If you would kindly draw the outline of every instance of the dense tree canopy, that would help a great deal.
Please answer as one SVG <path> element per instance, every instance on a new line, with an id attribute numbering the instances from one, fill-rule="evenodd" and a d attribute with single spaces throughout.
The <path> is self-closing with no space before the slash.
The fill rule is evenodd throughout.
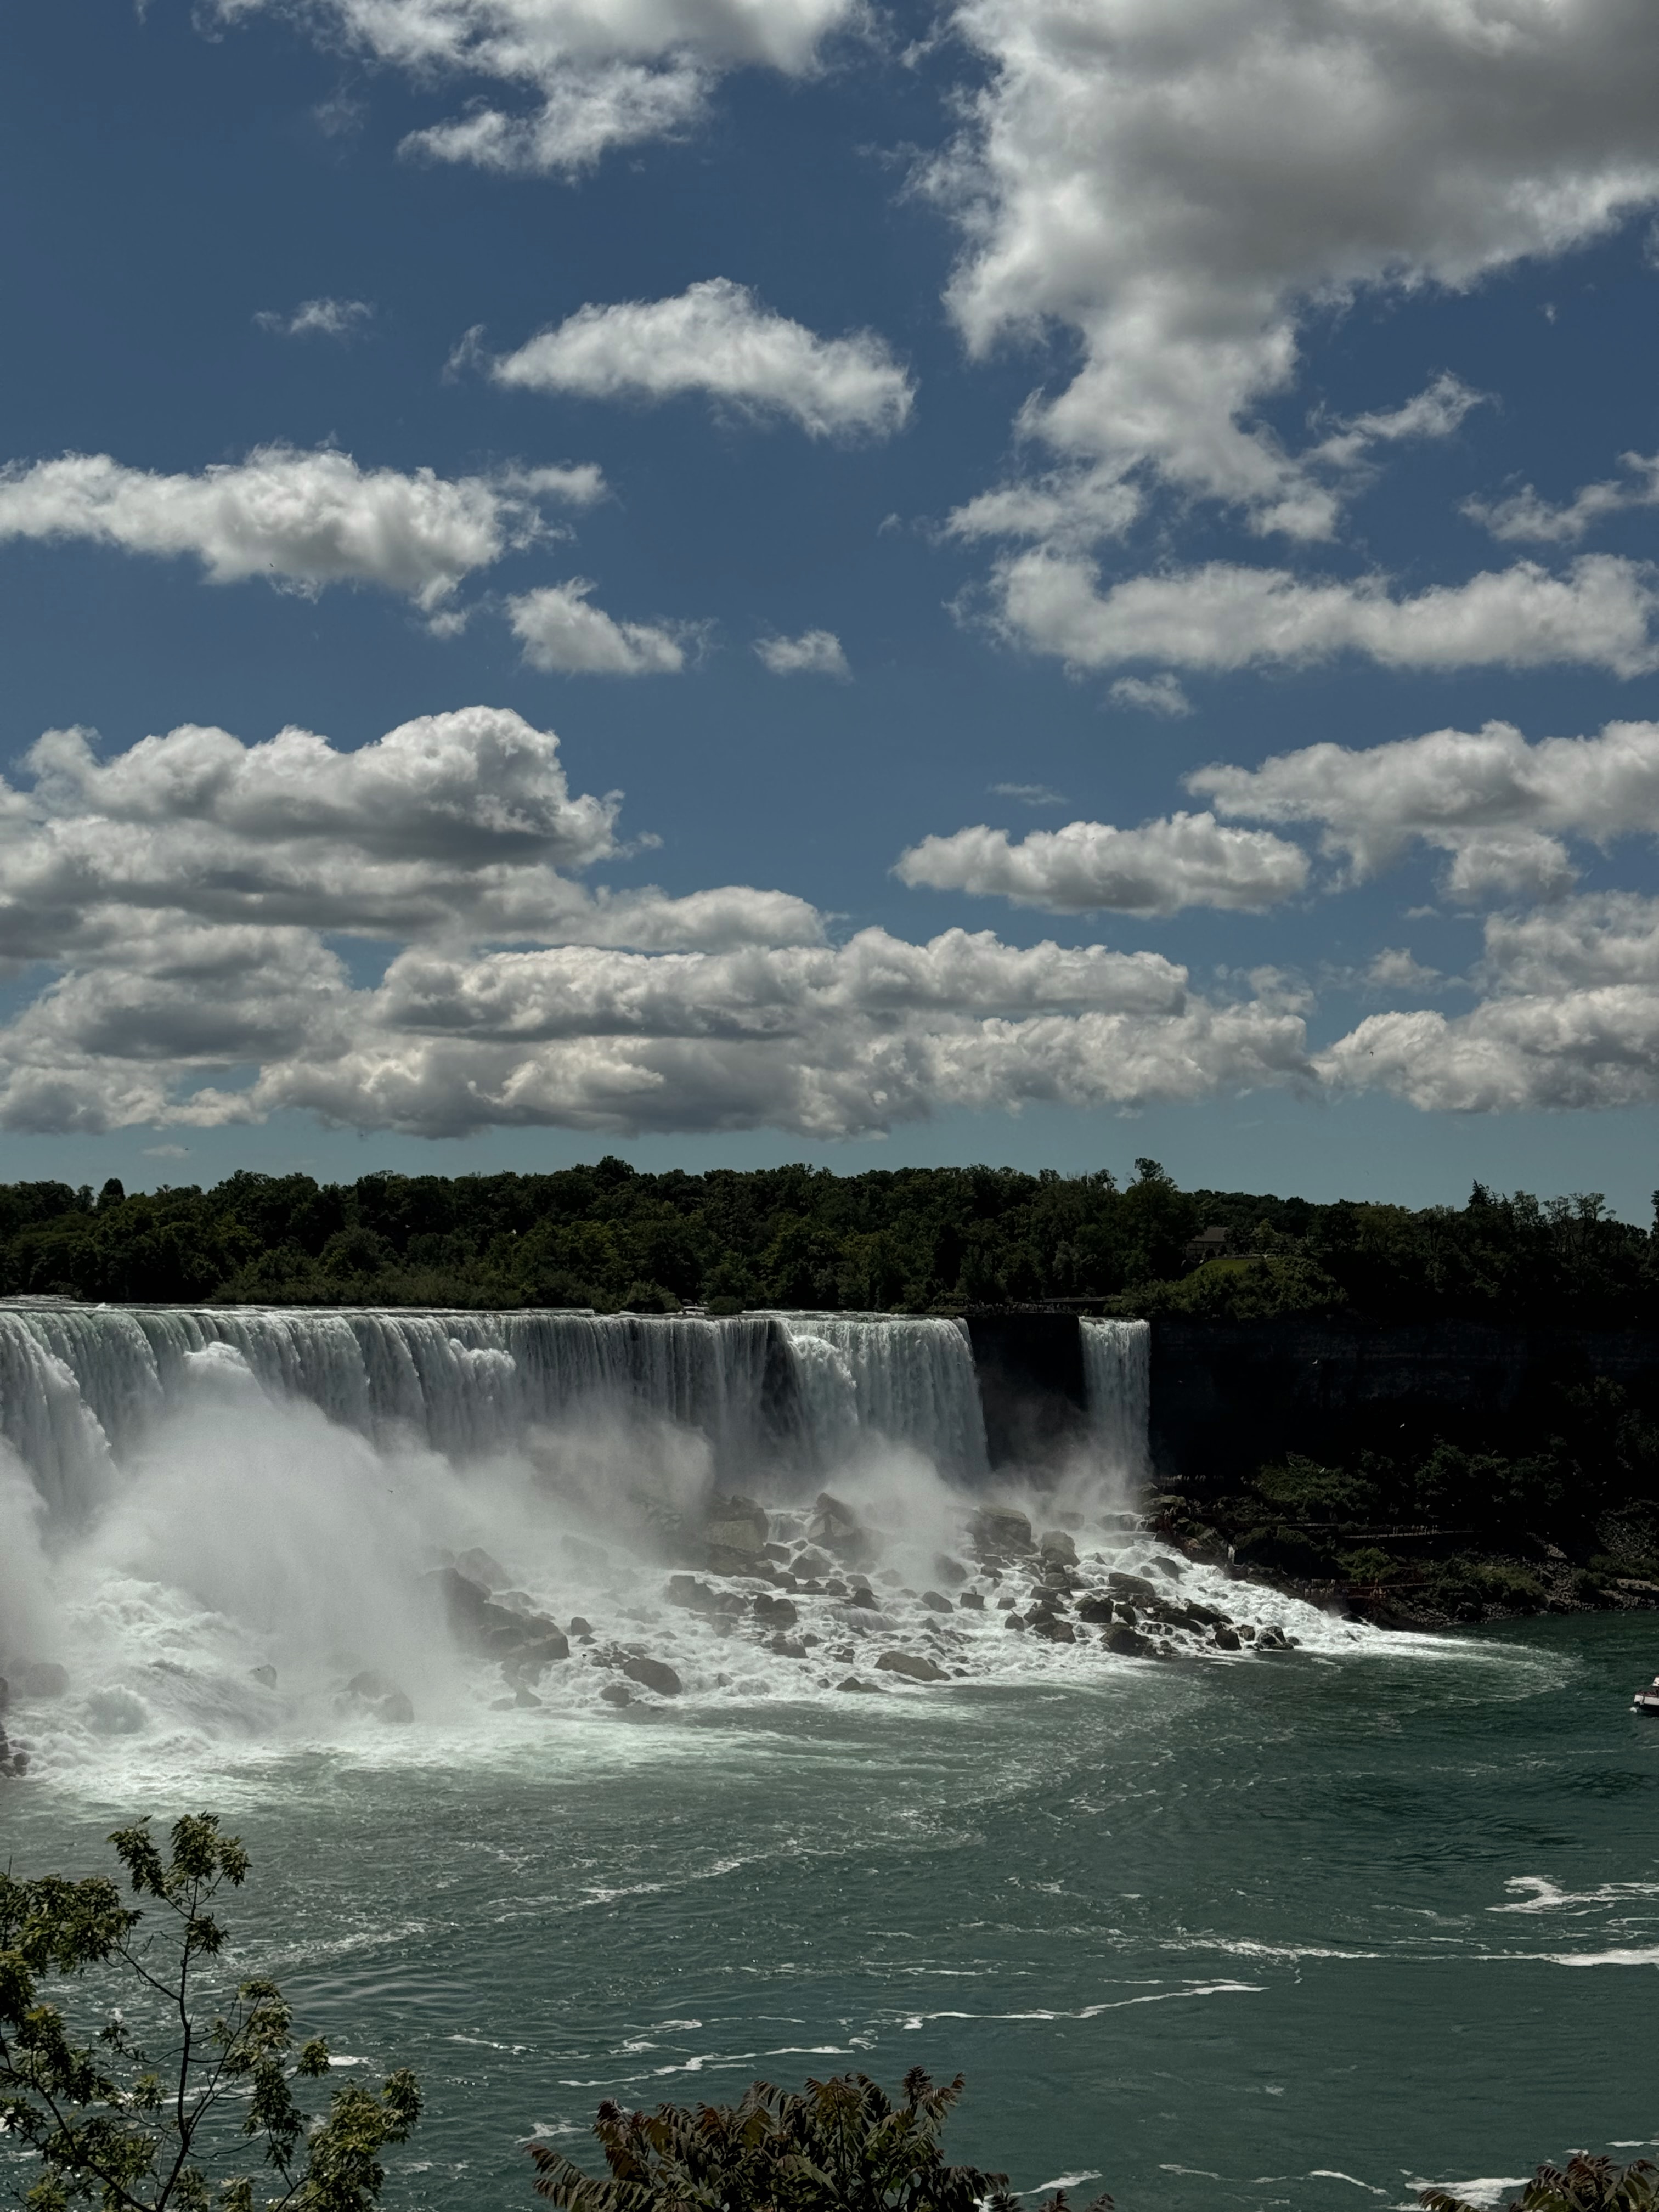
<path id="1" fill-rule="evenodd" d="M 1050 1300 L 1114 1300 L 1116 1310 L 1248 1315 L 1345 1305 L 1382 1319 L 1437 1316 L 1626 1321 L 1659 1318 L 1659 1245 L 1649 1232 L 1610 1217 L 1599 1196 L 1499 1196 L 1477 1185 L 1466 1206 L 1425 1208 L 1179 1188 L 1154 1162 L 1142 1159 L 1127 1185 L 1104 1171 L 1073 1176 L 982 1167 L 874 1170 L 848 1177 L 807 1167 L 647 1175 L 607 1157 L 595 1164 L 541 1175 L 368 1176 L 349 1185 L 319 1185 L 308 1176 L 238 1173 L 208 1191 L 189 1187 L 130 1196 L 112 1180 L 99 1193 L 52 1182 L 0 1185 L 0 1295 L 54 1293 L 90 1300 L 574 1305 L 665 1311 L 696 1301 L 725 1311 L 746 1304 L 891 1310 Z M 1212 1226 L 1228 1231 L 1228 1253 L 1194 1269 L 1185 1248 Z"/>

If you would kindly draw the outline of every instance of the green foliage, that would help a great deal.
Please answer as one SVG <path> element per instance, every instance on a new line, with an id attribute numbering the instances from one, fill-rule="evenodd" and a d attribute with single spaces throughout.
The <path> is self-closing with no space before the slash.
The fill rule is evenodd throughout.
<path id="1" fill-rule="evenodd" d="M 1305 1255 L 1281 1257 L 1259 1254 L 1209 1260 L 1180 1281 L 1142 1284 L 1114 1302 L 1123 1314 L 1150 1317 L 1162 1313 L 1239 1322 L 1270 1318 L 1286 1314 L 1334 1310 L 1348 1304 L 1348 1294 L 1334 1278 Z"/>
<path id="2" fill-rule="evenodd" d="M 369 1176 L 348 1185 L 320 1186 L 307 1176 L 238 1173 L 216 1187 L 128 1194 L 112 1181 L 99 1194 L 53 1182 L 0 1186 L 0 1295 L 58 1293 L 83 1299 L 575 1307 L 665 1312 L 690 1302 L 885 1311 L 1073 1298 L 1112 1301 L 1120 1311 L 1237 1322 L 1347 1309 L 1385 1321 L 1446 1316 L 1617 1325 L 1659 1321 L 1659 1247 L 1647 1231 L 1608 1218 L 1599 1197 L 1500 1197 L 1477 1185 L 1467 1207 L 1419 1210 L 1180 1188 L 1154 1160 L 1140 1159 L 1126 1186 L 1105 1170 L 1073 1176 L 980 1167 L 875 1170 L 847 1177 L 799 1164 L 746 1172 L 644 1174 L 611 1157 L 549 1175 Z M 1634 1419 L 1620 1448 L 1659 1494 L 1659 1430 Z M 1187 1244 L 1211 1225 L 1229 1231 L 1231 1256 L 1193 1267 Z"/>
<path id="3" fill-rule="evenodd" d="M 1525 1613 L 1540 1610 L 1547 1596 L 1540 1578 L 1528 1571 L 1504 1561 L 1486 1561 L 1461 1554 L 1435 1569 L 1420 1592 L 1425 1603 L 1455 1620 L 1476 1620 L 1492 1609 Z"/>
<path id="4" fill-rule="evenodd" d="M 612 2101 L 601 2106 L 595 2128 L 609 2178 L 596 2179 L 558 2150 L 542 2143 L 529 2146 L 538 2175 L 535 2190 L 566 2212 L 973 2212 L 987 2197 L 998 2212 L 1014 2212 L 1004 2176 L 945 2164 L 939 2142 L 945 2119 L 962 2092 L 962 2078 L 938 2086 L 918 2067 L 905 2075 L 899 2103 L 862 2073 L 810 2081 L 797 2094 L 757 2081 L 734 2107 L 660 2106 L 654 2112 L 626 2114 Z"/>
<path id="5" fill-rule="evenodd" d="M 1376 1585 L 1397 1579 L 1403 1571 L 1401 1561 L 1395 1555 L 1374 1545 L 1362 1546 L 1337 1554 L 1337 1564 L 1350 1583 L 1364 1585 Z"/>
<path id="6" fill-rule="evenodd" d="M 105 1877 L 0 1877 L 0 2130 L 39 2157 L 40 2171 L 26 2199 L 31 2212 L 66 2212 L 77 2201 L 97 2203 L 104 2212 L 204 2212 L 216 2196 L 224 2212 L 255 2212 L 256 2178 L 219 2170 L 239 2160 L 235 2136 L 258 2144 L 264 2172 L 256 2199 L 264 2212 L 373 2212 L 385 2180 L 380 2149 L 406 2138 L 419 2119 L 420 2095 L 411 2074 L 394 2072 L 378 2092 L 356 2084 L 334 2094 L 325 2117 L 310 2119 L 294 2095 L 294 2081 L 327 2075 L 327 2044 L 313 2038 L 295 2051 L 289 2009 L 270 1981 L 241 1982 L 224 2010 L 205 2017 L 204 1980 L 228 1941 L 211 1907 L 222 1889 L 240 1887 L 250 1865 L 239 1839 L 220 1834 L 216 1816 L 204 1813 L 175 1822 L 166 1856 L 143 1821 L 111 1836 L 132 1895 L 149 1900 L 167 1932 L 159 1943 L 148 1929 L 145 1906 L 125 1904 L 118 1884 Z M 152 2052 L 140 2040 L 124 2008 L 111 2009 L 90 2042 L 76 2041 L 59 2009 L 40 1994 L 43 1979 L 80 1980 L 91 1974 L 119 1983 L 166 2041 Z"/>
<path id="7" fill-rule="evenodd" d="M 1650 2212 L 1659 2203 L 1659 2167 L 1644 2158 L 1622 2167 L 1606 2157 L 1578 2153 L 1563 2168 L 1543 2163 L 1502 2212 Z M 1476 2212 L 1476 2208 L 1443 2191 L 1431 2190 L 1420 2193 L 1419 2201 L 1430 2212 Z"/>
<path id="8" fill-rule="evenodd" d="M 1261 1468 L 1256 1478 L 1256 1486 L 1262 1495 L 1282 1508 L 1292 1510 L 1301 1518 L 1338 1521 L 1370 1510 L 1376 1500 L 1373 1485 L 1340 1468 L 1328 1468 L 1297 1454 L 1288 1454 L 1283 1463 Z"/>

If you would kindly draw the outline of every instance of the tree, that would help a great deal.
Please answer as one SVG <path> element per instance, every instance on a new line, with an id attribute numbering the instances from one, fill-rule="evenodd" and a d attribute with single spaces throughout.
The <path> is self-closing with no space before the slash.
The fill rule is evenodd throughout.
<path id="1" fill-rule="evenodd" d="M 238 2142 L 259 2143 L 267 2172 L 261 2212 L 373 2212 L 383 2185 L 382 2147 L 406 2140 L 420 2116 L 419 2088 L 409 2071 L 394 2071 L 378 2091 L 356 2083 L 334 2093 L 325 2115 L 310 2118 L 295 2100 L 294 2081 L 327 2075 L 328 2045 L 316 2038 L 295 2051 L 290 2011 L 270 1981 L 241 1982 L 223 2013 L 203 2013 L 228 1936 L 210 1909 L 222 1887 L 240 1888 L 251 1863 L 239 1839 L 220 1834 L 216 1816 L 204 1812 L 176 1821 L 165 1859 L 145 1820 L 110 1837 L 135 1895 L 152 1901 L 167 1932 L 158 1937 L 112 1879 L 0 1876 L 0 2133 L 38 2154 L 41 2170 L 26 2200 L 32 2212 L 64 2212 L 79 2199 L 116 2212 L 202 2212 L 216 2192 L 223 2212 L 256 2212 L 256 2177 L 224 2170 L 247 2155 Z M 58 2008 L 41 1998 L 40 1983 L 53 1975 L 76 1981 L 106 1969 L 160 2039 L 152 2054 L 122 2008 L 111 2008 L 90 2043 L 76 2042 Z"/>
<path id="2" fill-rule="evenodd" d="M 1650 2212 L 1659 2204 L 1659 2166 L 1644 2158 L 1622 2167 L 1604 2156 L 1575 2154 L 1564 2169 L 1543 2163 L 1504 2212 Z M 1431 2190 L 1422 2193 L 1419 2201 L 1430 2212 L 1475 2212 L 1475 2209 L 1445 2191 Z"/>
<path id="3" fill-rule="evenodd" d="M 905 2075 L 899 2104 L 862 2073 L 811 2081 L 796 2094 L 757 2081 L 734 2107 L 661 2106 L 653 2113 L 626 2114 L 611 2100 L 601 2106 L 595 2128 L 610 2178 L 599 2180 L 547 2144 L 528 2147 L 538 2172 L 536 2191 L 566 2212 L 972 2212 L 988 2199 L 1002 2212 L 1014 2212 L 1004 2176 L 945 2164 L 939 2143 L 945 2120 L 962 2093 L 963 2077 L 939 2087 L 918 2067 Z"/>

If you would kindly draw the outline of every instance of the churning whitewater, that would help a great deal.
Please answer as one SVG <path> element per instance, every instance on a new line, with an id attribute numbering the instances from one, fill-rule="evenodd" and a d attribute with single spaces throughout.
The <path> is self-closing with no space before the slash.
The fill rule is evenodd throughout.
<path id="1" fill-rule="evenodd" d="M 971 1345 L 956 1321 L 794 1313 L 716 1319 L 574 1314 L 115 1309 L 35 1301 L 0 1309 L 0 1667 L 10 1682 L 10 1778 L 211 1752 L 348 1740 L 391 1757 L 488 1753 L 562 1723 L 654 1719 L 712 1706 L 865 1692 L 935 1697 L 953 1683 L 1101 1674 L 1155 1659 L 1364 1641 L 1370 1634 L 1160 1551 L 1132 1510 L 1146 1466 L 1148 1333 L 1144 1322 L 1082 1323 L 1088 1422 L 1056 1465 L 991 1471 Z"/>

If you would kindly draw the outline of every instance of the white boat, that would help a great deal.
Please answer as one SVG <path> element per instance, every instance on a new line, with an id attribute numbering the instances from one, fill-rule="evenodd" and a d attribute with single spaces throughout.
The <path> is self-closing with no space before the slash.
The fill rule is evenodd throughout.
<path id="1" fill-rule="evenodd" d="M 1652 1684 L 1636 1692 L 1632 1703 L 1635 1711 L 1659 1717 L 1659 1676 L 1656 1676 Z"/>

